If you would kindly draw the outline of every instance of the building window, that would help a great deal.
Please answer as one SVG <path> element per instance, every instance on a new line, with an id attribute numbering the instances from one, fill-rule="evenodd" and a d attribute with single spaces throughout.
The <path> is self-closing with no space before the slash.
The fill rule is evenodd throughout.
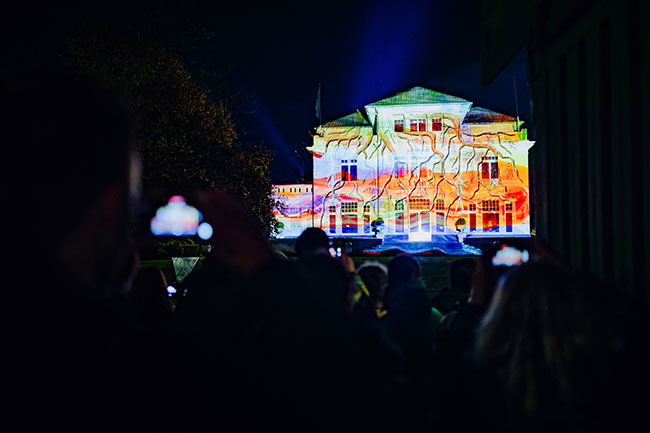
<path id="1" fill-rule="evenodd" d="M 483 230 L 490 232 L 499 232 L 499 212 L 483 212 Z"/>
<path id="2" fill-rule="evenodd" d="M 409 128 L 410 132 L 426 131 L 426 119 L 422 118 L 418 118 L 420 119 L 411 119 L 409 124 Z"/>
<path id="3" fill-rule="evenodd" d="M 426 198 L 411 198 L 409 202 L 409 209 L 412 210 L 428 210 L 430 207 L 430 200 Z"/>
<path id="4" fill-rule="evenodd" d="M 404 130 L 404 119 L 395 119 L 394 122 L 394 131 L 397 132 L 403 132 Z"/>
<path id="5" fill-rule="evenodd" d="M 481 164 L 481 179 L 498 179 L 499 175 L 498 165 L 497 158 L 493 156 L 489 157 L 485 157 L 483 162 Z"/>
<path id="6" fill-rule="evenodd" d="M 404 233 L 404 200 L 400 200 L 395 203 L 395 233 Z"/>
<path id="7" fill-rule="evenodd" d="M 336 205 L 332 205 L 328 207 L 329 215 L 329 233 L 336 233 Z"/>
<path id="8" fill-rule="evenodd" d="M 440 118 L 433 118 L 432 121 L 432 125 L 431 130 L 434 131 L 441 131 L 442 129 L 442 119 Z"/>
<path id="9" fill-rule="evenodd" d="M 342 233 L 357 233 L 358 217 L 357 213 L 358 211 L 358 202 L 352 201 L 344 201 L 341 206 L 342 220 Z"/>
<path id="10" fill-rule="evenodd" d="M 408 172 L 407 163 L 401 159 L 396 158 L 395 161 L 395 167 L 394 171 L 396 176 L 398 177 L 402 177 L 406 176 Z"/>
<path id="11" fill-rule="evenodd" d="M 357 160 L 353 159 L 349 160 L 345 159 L 346 160 L 341 160 L 341 180 L 348 181 L 357 180 Z"/>
<path id="12" fill-rule="evenodd" d="M 298 215 L 304 211 L 304 209 L 303 207 L 291 206 L 287 208 L 286 214 L 289 215 Z"/>
<path id="13" fill-rule="evenodd" d="M 370 233 L 370 227 L 371 229 L 370 222 L 370 215 L 371 207 L 370 203 L 366 203 L 364 206 L 363 211 L 363 215 L 364 233 Z"/>
<path id="14" fill-rule="evenodd" d="M 342 213 L 356 213 L 358 209 L 358 203 L 354 201 L 346 201 L 342 203 L 341 210 Z"/>
<path id="15" fill-rule="evenodd" d="M 472 203 L 470 203 L 469 206 L 469 211 L 476 211 L 476 204 Z"/>
<path id="16" fill-rule="evenodd" d="M 506 223 L 505 221 L 506 227 L 506 232 L 513 232 L 513 218 L 512 213 L 506 213 L 505 217 Z"/>
<path id="17" fill-rule="evenodd" d="M 437 232 L 444 232 L 444 228 L 445 222 L 444 224 L 445 217 L 443 212 L 436 212 L 436 224 Z"/>
<path id="18" fill-rule="evenodd" d="M 342 214 L 342 233 L 357 233 L 358 229 L 358 215 L 354 214 Z"/>
<path id="19" fill-rule="evenodd" d="M 505 210 L 508 211 L 512 211 L 513 209 L 513 203 L 506 203 L 505 206 Z"/>
<path id="20" fill-rule="evenodd" d="M 435 202 L 435 209 L 438 210 L 445 210 L 444 199 L 436 199 Z"/>
<path id="21" fill-rule="evenodd" d="M 494 211 L 498 212 L 499 210 L 499 200 L 483 200 L 482 203 L 482 210 L 485 211 Z"/>

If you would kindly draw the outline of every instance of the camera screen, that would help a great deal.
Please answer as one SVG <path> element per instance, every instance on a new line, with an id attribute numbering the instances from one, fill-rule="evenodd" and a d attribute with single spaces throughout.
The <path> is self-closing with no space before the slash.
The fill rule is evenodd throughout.
<path id="1" fill-rule="evenodd" d="M 506 245 L 503 245 L 492 258 L 492 266 L 514 266 L 522 264 L 528 262 L 530 256 L 528 250 L 520 250 L 514 247 Z"/>
<path id="2" fill-rule="evenodd" d="M 199 210 L 188 204 L 183 196 L 176 195 L 171 197 L 165 205 L 158 208 L 150 221 L 150 229 L 152 234 L 158 236 L 164 235 L 179 236 L 192 236 L 197 235 L 202 239 L 207 240 L 212 236 L 213 232 L 212 228 L 209 223 L 203 221 L 203 215 Z"/>

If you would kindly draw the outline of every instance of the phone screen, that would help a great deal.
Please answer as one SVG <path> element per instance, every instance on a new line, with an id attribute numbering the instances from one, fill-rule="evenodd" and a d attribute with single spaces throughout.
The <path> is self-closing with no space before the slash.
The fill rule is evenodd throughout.
<path id="1" fill-rule="evenodd" d="M 203 221 L 203 214 L 195 207 L 188 204 L 183 196 L 179 195 L 175 195 L 170 197 L 166 204 L 158 208 L 150 220 L 150 230 L 153 235 L 158 236 L 193 236 L 198 235 L 201 239 L 206 240 L 212 236 L 213 230 L 209 223 Z"/>
<path id="2" fill-rule="evenodd" d="M 505 244 L 501 246 L 501 247 L 492 258 L 492 266 L 513 266 L 520 265 L 529 261 L 530 257 L 528 250 L 520 250 L 514 247 Z"/>

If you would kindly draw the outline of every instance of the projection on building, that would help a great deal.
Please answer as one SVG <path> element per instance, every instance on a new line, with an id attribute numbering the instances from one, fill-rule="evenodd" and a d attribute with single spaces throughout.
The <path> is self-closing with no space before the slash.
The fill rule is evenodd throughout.
<path id="1" fill-rule="evenodd" d="M 276 212 L 276 218 L 282 223 L 278 238 L 296 238 L 306 227 L 321 227 L 331 237 L 380 237 L 403 241 L 436 241 L 436 236 L 460 234 L 467 237 L 526 236 L 530 234 L 530 218 L 528 172 L 528 151 L 534 143 L 527 140 L 526 130 L 516 118 L 473 106 L 470 101 L 424 88 L 416 87 L 367 105 L 361 110 L 317 127 L 309 151 L 313 154 L 314 184 L 275 185 L 274 190 L 284 203 L 284 208 Z"/>

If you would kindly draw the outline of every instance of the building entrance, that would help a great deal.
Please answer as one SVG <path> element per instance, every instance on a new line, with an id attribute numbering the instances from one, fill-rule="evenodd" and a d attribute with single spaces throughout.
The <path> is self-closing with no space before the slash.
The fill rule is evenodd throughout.
<path id="1" fill-rule="evenodd" d="M 414 212 L 410 213 L 409 226 L 409 240 L 424 241 L 430 241 L 431 239 L 430 229 L 431 223 L 431 212 Z"/>

